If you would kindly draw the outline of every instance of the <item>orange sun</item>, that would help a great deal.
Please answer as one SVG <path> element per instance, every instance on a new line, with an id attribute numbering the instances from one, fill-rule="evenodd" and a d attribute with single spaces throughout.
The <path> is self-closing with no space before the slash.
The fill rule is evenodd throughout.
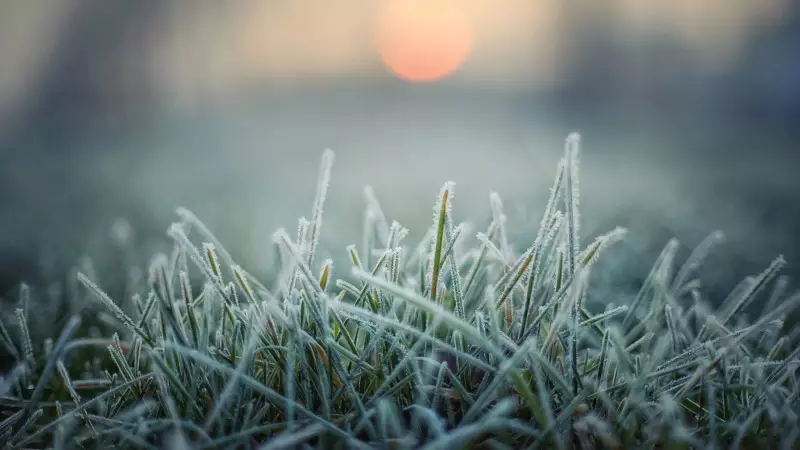
<path id="1" fill-rule="evenodd" d="M 398 77 L 411 82 L 428 82 L 443 78 L 454 73 L 468 57 L 473 43 L 473 30 L 466 13 L 457 0 L 384 0 L 384 4 L 378 17 L 376 43 L 378 52 L 385 66 Z"/>

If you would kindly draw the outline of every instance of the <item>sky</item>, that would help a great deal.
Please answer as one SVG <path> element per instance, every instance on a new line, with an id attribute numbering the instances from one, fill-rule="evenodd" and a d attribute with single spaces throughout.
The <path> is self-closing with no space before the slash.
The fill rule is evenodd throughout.
<path id="1" fill-rule="evenodd" d="M 65 0 L 58 2 L 37 0 L 3 2 L 0 23 L 0 54 L 5 68 L 0 78 L 0 112 L 30 96 L 56 57 L 63 38 L 85 21 L 100 35 L 123 24 L 118 34 L 126 35 L 112 60 L 104 61 L 108 78 L 94 81 L 110 91 L 124 91 L 145 83 L 156 94 L 173 96 L 176 102 L 217 95 L 235 95 L 272 82 L 313 83 L 389 76 L 376 46 L 376 36 L 386 9 L 397 3 L 407 3 L 422 18 L 439 12 L 445 25 L 455 16 L 464 15 L 474 42 L 463 66 L 452 78 L 465 86 L 501 86 L 532 90 L 551 90 L 585 44 L 586 35 L 603 32 L 609 40 L 633 47 L 647 38 L 672 39 L 695 54 L 696 62 L 712 70 L 724 70 L 734 63 L 754 34 L 780 20 L 788 9 L 789 0 L 701 0 L 575 0 L 568 2 L 553 0 L 400 0 L 341 0 L 337 2 L 257 0 L 235 0 L 228 2 L 137 2 L 130 21 L 108 9 L 124 10 L 119 3 L 87 0 Z M 96 44 L 88 32 L 86 48 Z M 104 23 L 103 13 L 111 18 Z"/>

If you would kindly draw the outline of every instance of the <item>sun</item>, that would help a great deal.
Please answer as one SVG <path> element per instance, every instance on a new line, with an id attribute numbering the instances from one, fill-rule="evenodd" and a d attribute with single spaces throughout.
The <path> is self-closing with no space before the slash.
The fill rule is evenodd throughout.
<path id="1" fill-rule="evenodd" d="M 410 82 L 429 82 L 441 79 L 454 73 L 466 61 L 472 48 L 474 38 L 473 31 L 469 18 L 458 0 L 384 0 L 376 22 L 376 47 L 382 61 L 388 70 L 398 77 Z"/>

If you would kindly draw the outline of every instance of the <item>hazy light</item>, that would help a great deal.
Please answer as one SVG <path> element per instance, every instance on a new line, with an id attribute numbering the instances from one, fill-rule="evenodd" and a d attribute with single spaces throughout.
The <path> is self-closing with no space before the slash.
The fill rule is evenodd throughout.
<path id="1" fill-rule="evenodd" d="M 450 75 L 455 72 L 468 57 L 473 43 L 473 29 L 467 14 L 455 0 L 387 0 L 380 12 L 377 20 L 376 41 L 377 50 L 385 66 L 398 77 L 413 82 L 424 82 L 437 80 Z"/>

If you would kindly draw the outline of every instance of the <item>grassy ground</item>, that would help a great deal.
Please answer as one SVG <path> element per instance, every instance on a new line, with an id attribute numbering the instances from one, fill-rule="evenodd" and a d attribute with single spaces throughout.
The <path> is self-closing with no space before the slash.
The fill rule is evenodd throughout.
<path id="1" fill-rule="evenodd" d="M 425 238 L 417 244 L 406 244 L 407 228 L 386 219 L 376 198 L 369 196 L 362 243 L 347 248 L 352 267 L 339 269 L 316 256 L 333 153 L 323 154 L 316 197 L 309 220 L 300 218 L 296 235 L 280 229 L 273 235 L 279 267 L 268 284 L 244 270 L 191 211 L 178 209 L 179 220 L 168 230 L 175 243 L 171 253 L 155 255 L 147 274 L 130 274 L 135 290 L 124 298 L 113 299 L 88 265 L 79 270 L 63 304 L 42 301 L 23 286 L 18 310 L 4 319 L 0 344 L 16 362 L 0 382 L 0 440 L 10 447 L 95 448 L 584 448 L 745 448 L 760 444 L 790 449 L 798 442 L 800 404 L 798 328 L 783 323 L 800 303 L 800 294 L 787 293 L 787 281 L 777 276 L 785 261 L 780 256 L 762 272 L 742 281 L 720 307 L 712 311 L 701 290 L 695 271 L 722 236 L 714 232 L 681 264 L 676 261 L 677 241 L 668 242 L 633 302 L 593 314 L 584 305 L 591 272 L 607 248 L 624 239 L 625 229 L 614 229 L 581 248 L 578 177 L 579 135 L 570 135 L 537 233 L 526 250 L 509 246 L 501 198 L 491 195 L 493 219 L 487 230 L 471 236 L 468 225 L 453 223 L 454 183 L 445 183 L 434 206 L 432 224 Z M 753 321 L 745 318 L 755 299 L 767 305 Z M 56 327 L 43 328 L 41 315 L 55 315 Z"/>

